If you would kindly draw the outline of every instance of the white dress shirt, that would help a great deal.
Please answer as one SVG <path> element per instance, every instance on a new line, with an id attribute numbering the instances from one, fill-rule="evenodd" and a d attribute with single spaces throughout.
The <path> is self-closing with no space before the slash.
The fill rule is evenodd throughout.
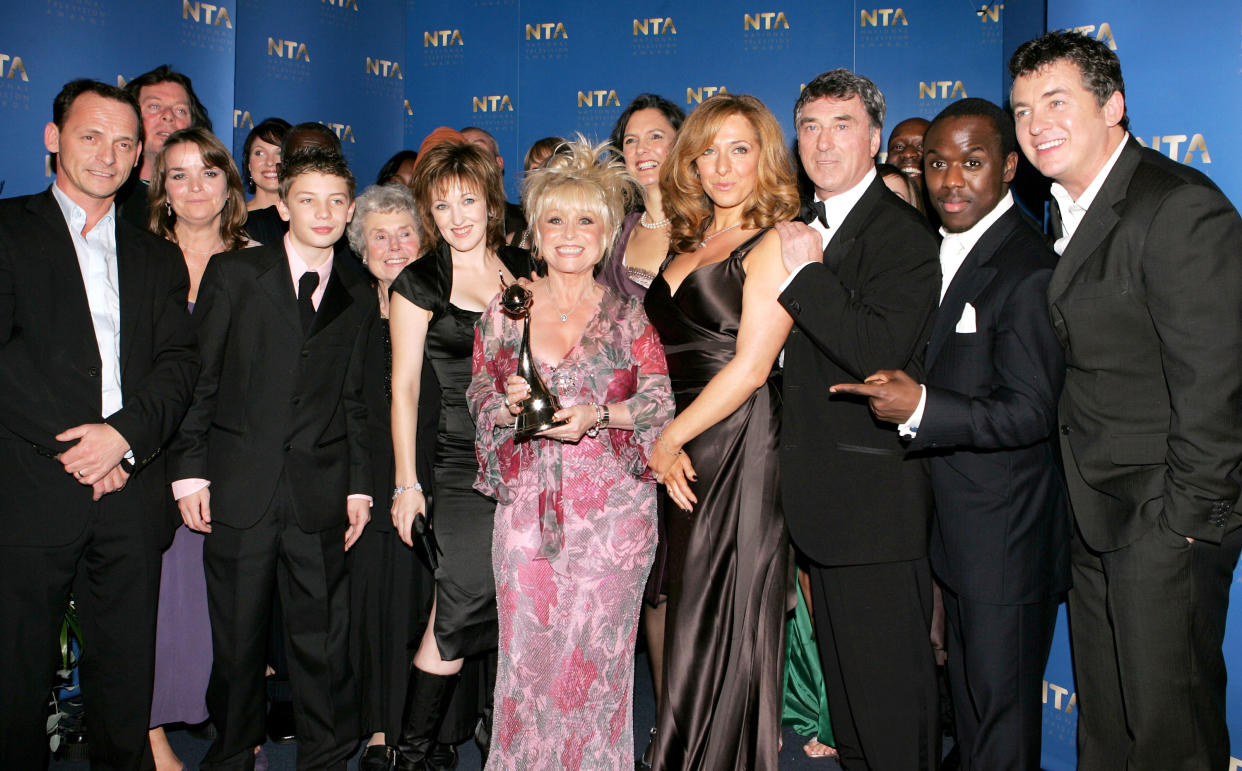
<path id="1" fill-rule="evenodd" d="M 982 236 L 991 226 L 1014 205 L 1011 192 L 1007 192 L 991 211 L 969 229 L 960 233 L 951 233 L 941 227 L 940 261 L 942 270 L 941 303 L 953 279 L 966 258 Z M 915 435 L 922 420 L 926 404 L 926 386 L 923 384 L 920 400 L 915 410 L 905 423 L 899 425 L 898 430 L 902 437 L 911 437 Z"/>
<path id="2" fill-rule="evenodd" d="M 118 270 L 115 231 L 116 213 L 115 203 L 111 205 L 106 213 L 84 237 L 82 233 L 88 219 L 85 210 L 69 198 L 57 185 L 53 183 L 52 191 L 66 221 L 74 246 L 85 289 L 101 363 L 102 417 L 106 418 L 121 409 L 123 404 L 119 355 L 120 351 L 120 311 Z"/>
<path id="3" fill-rule="evenodd" d="M 1067 190 L 1059 183 L 1053 182 L 1050 188 L 1050 192 L 1060 212 L 1062 234 L 1054 243 L 1053 247 L 1056 254 L 1061 255 L 1084 218 L 1086 213 L 1121 154 L 1129 139 L 1128 133 L 1118 145 L 1104 166 L 1077 200 L 1073 200 Z"/>
<path id="4" fill-rule="evenodd" d="M 876 176 L 874 167 L 867 172 L 859 183 L 847 190 L 823 201 L 828 227 L 824 227 L 816 217 L 808 225 L 821 236 L 821 251 L 826 248 L 840 228 L 841 224 L 861 198 Z M 778 291 L 783 292 L 801 270 L 811 263 L 804 263 L 793 270 L 780 286 Z M 816 195 L 814 201 L 822 200 Z"/>

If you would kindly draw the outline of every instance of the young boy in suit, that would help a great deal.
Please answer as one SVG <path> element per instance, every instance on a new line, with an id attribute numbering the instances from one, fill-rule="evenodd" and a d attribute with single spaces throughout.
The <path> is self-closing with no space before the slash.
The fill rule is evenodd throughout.
<path id="1" fill-rule="evenodd" d="M 365 340 L 377 313 L 375 294 L 360 273 L 334 259 L 333 248 L 352 216 L 355 181 L 341 155 L 314 147 L 283 159 L 278 210 L 290 227 L 282 242 L 214 256 L 205 271 L 195 312 L 203 365 L 188 415 L 182 425 L 171 457 L 174 496 L 187 527 L 207 533 L 204 552 L 214 655 L 207 702 L 219 735 L 202 763 L 204 768 L 251 768 L 256 746 L 264 742 L 264 678 L 272 591 L 279 591 L 292 688 L 300 767 L 343 769 L 357 736 L 356 706 L 347 658 L 347 590 L 344 558 L 370 518 L 362 377 Z"/>

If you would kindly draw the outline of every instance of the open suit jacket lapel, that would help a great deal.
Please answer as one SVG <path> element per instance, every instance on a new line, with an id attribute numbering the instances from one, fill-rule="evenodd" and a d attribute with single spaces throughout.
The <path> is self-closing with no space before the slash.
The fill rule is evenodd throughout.
<path id="1" fill-rule="evenodd" d="M 1142 156 L 1136 143 L 1127 137 L 1127 145 L 1123 151 L 1061 256 L 1050 280 L 1049 300 L 1054 303 L 1064 292 L 1083 265 L 1120 221 L 1119 211 L 1123 208 L 1129 184 Z M 1058 215 L 1055 220 L 1058 232 L 1060 219 Z"/>
<path id="2" fill-rule="evenodd" d="M 116 244 L 117 256 L 118 294 L 120 306 L 120 344 L 119 359 L 123 381 L 129 353 L 132 349 L 137 321 L 145 313 L 142 307 L 143 297 L 150 293 L 142 291 L 148 279 L 144 260 L 134 258 L 134 251 L 138 248 L 136 234 L 118 220 L 116 227 Z"/>
<path id="3" fill-rule="evenodd" d="M 261 247 L 262 252 L 261 258 L 264 264 L 258 277 L 258 282 L 275 307 L 278 315 L 288 323 L 300 337 L 303 333 L 297 301 L 288 264 L 288 259 L 282 243 Z"/>
<path id="4" fill-rule="evenodd" d="M 353 302 L 349 292 L 344 285 L 344 280 L 340 265 L 336 262 L 342 257 L 338 254 L 334 259 L 334 263 L 324 295 L 316 312 L 307 337 L 312 337 L 328 325 Z"/>
<path id="5" fill-rule="evenodd" d="M 55 306 L 47 311 L 56 315 L 54 323 L 76 337 L 73 343 L 79 347 L 74 354 L 76 361 L 100 363 L 99 352 L 83 277 L 69 227 L 50 187 L 44 194 L 31 198 L 27 208 L 46 222 L 42 237 L 47 247 L 42 254 L 32 255 L 32 259 L 45 260 L 49 281 L 53 289 L 49 296 Z M 101 410 L 102 395 L 97 393 Z"/>
<path id="6" fill-rule="evenodd" d="M 824 264 L 831 270 L 839 275 L 843 258 L 853 251 L 854 244 L 864 225 L 869 219 L 876 202 L 886 189 L 878 174 L 847 215 L 835 233 L 831 234 L 831 239 L 824 251 Z"/>
<path id="7" fill-rule="evenodd" d="M 962 314 L 966 303 L 977 297 L 996 275 L 996 269 L 989 264 L 997 250 L 1021 220 L 1015 205 L 1003 215 L 982 235 L 968 254 L 954 276 L 937 311 L 926 355 L 926 366 L 929 370 L 944 344 L 956 333 L 956 325 Z"/>

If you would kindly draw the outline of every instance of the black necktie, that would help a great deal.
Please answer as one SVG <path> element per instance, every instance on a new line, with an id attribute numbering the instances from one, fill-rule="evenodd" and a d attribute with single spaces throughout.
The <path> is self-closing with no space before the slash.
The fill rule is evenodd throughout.
<path id="1" fill-rule="evenodd" d="M 319 283 L 320 278 L 318 273 L 314 271 L 307 271 L 300 277 L 298 285 L 298 305 L 304 333 L 308 332 L 315 315 L 315 310 L 312 300 L 312 296 Z"/>
<path id="2" fill-rule="evenodd" d="M 830 229 L 826 216 L 826 211 L 825 202 L 816 199 L 811 201 L 811 206 L 816 218 L 825 229 Z"/>

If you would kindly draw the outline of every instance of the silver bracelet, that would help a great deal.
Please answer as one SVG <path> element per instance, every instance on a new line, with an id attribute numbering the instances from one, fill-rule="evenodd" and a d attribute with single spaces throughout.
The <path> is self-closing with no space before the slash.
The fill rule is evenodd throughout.
<path id="1" fill-rule="evenodd" d="M 394 488 L 392 499 L 395 501 L 399 496 L 408 491 L 414 491 L 423 492 L 423 487 L 419 482 L 415 482 L 411 485 L 399 485 Z"/>

